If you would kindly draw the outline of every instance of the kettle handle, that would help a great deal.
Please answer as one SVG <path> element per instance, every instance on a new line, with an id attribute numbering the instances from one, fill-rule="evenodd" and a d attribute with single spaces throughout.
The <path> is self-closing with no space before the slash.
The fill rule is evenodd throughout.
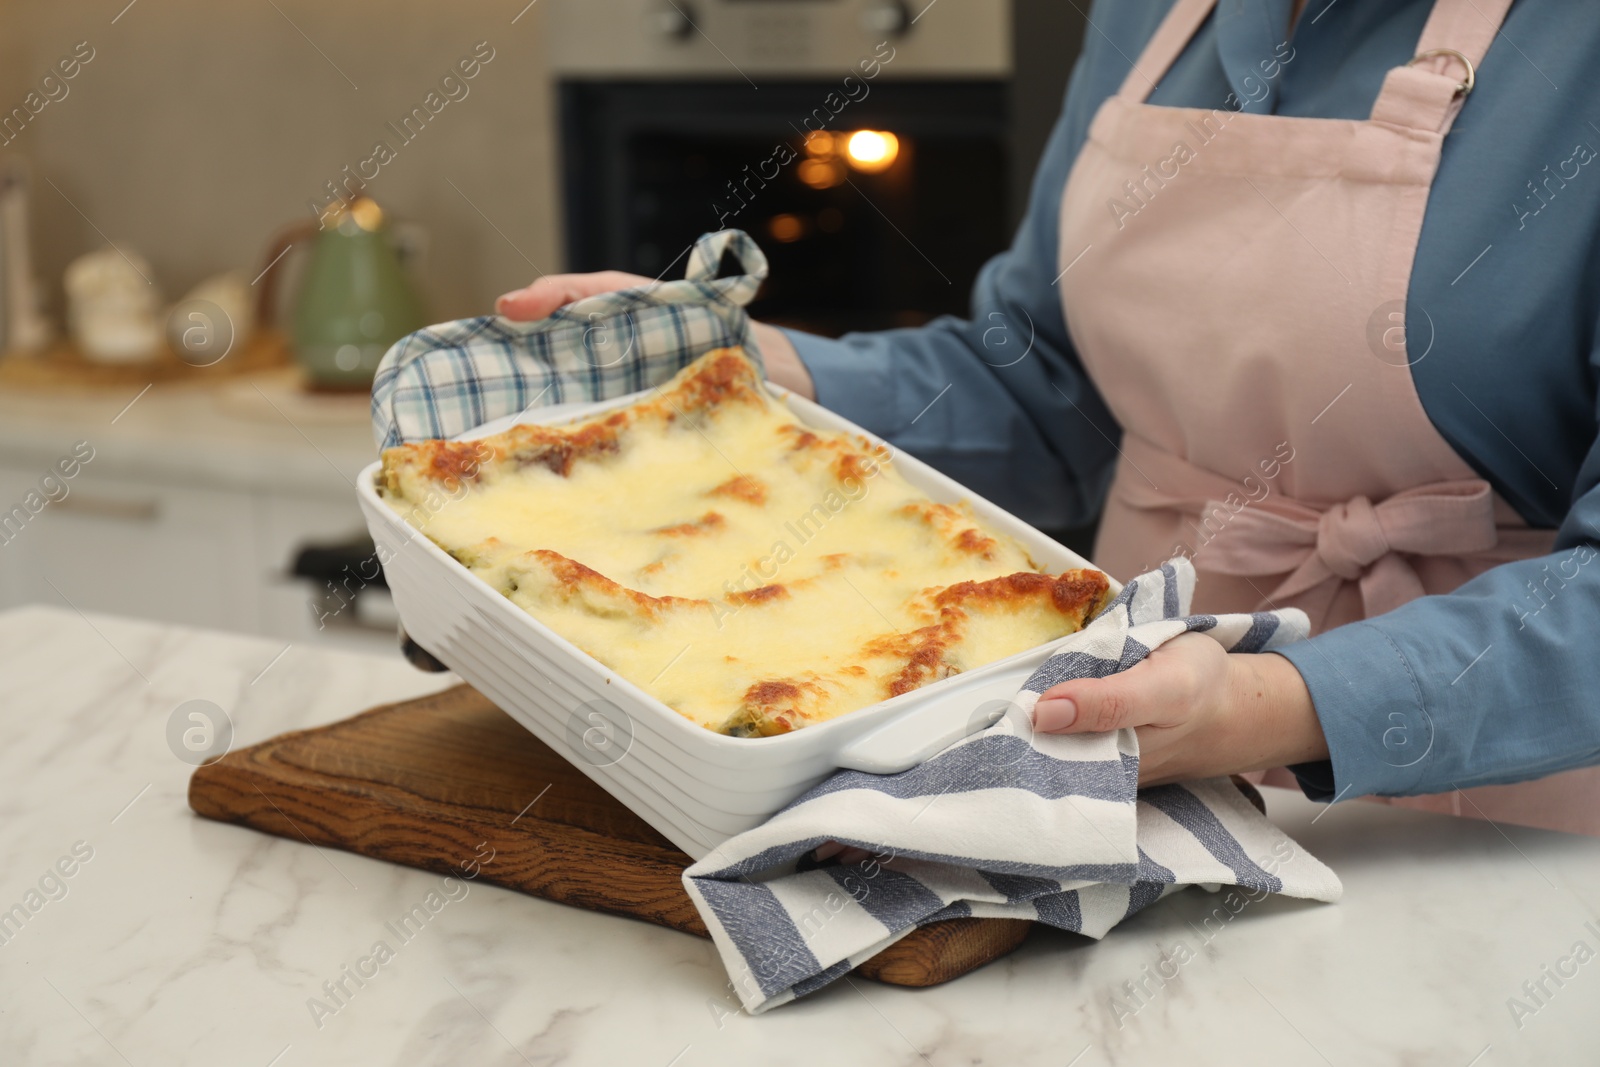
<path id="1" fill-rule="evenodd" d="M 262 268 L 256 280 L 260 288 L 257 296 L 256 321 L 267 329 L 276 325 L 279 284 L 285 268 L 282 262 L 289 250 L 298 244 L 305 244 L 321 230 L 315 219 L 288 224 L 276 233 L 267 247 Z"/>

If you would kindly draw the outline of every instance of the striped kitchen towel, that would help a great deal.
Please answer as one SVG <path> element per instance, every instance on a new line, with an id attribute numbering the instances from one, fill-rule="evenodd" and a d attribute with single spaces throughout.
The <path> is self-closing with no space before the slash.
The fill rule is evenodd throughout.
<path id="1" fill-rule="evenodd" d="M 1137 790 L 1138 742 L 1132 729 L 1096 735 L 1037 735 L 1028 728 L 1039 693 L 1066 679 L 1103 676 L 1132 667 L 1167 640 L 1187 632 L 1203 632 L 1234 652 L 1263 652 L 1307 636 L 1309 624 L 1300 610 L 1215 616 L 1188 614 L 1195 578 L 1191 563 L 1181 557 L 1135 579 L 1083 630 L 1065 638 L 1026 682 L 1002 719 L 905 772 L 889 775 L 839 770 L 765 823 L 727 841 L 688 869 L 683 877 L 745 1007 L 754 1014 L 804 995 L 837 979 L 920 925 L 957 917 L 1024 918 L 1099 938 L 1126 917 L 1187 885 L 1230 886 L 1332 902 L 1342 893 L 1338 877 L 1269 822 L 1226 777 Z M 811 850 L 830 839 L 876 853 L 858 864 L 817 867 L 807 861 Z"/>
<path id="2" fill-rule="evenodd" d="M 690 250 L 686 278 L 602 294 L 569 304 L 537 322 L 516 322 L 497 316 L 482 316 L 432 326 L 404 337 L 387 351 L 376 372 L 372 395 L 373 436 L 381 449 L 416 440 L 453 437 L 500 417 L 556 403 L 603 400 L 654 387 L 712 348 L 739 346 L 760 363 L 745 306 L 754 296 L 768 273 L 767 260 L 753 239 L 742 231 L 729 229 L 703 235 Z M 730 253 L 742 264 L 743 274 L 718 278 L 723 254 Z"/>

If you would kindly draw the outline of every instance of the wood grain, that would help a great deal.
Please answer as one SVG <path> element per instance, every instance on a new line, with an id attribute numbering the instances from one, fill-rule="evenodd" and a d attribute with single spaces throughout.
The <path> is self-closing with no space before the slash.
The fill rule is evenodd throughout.
<path id="1" fill-rule="evenodd" d="M 462 874 L 477 857 L 494 855 L 479 868 L 479 879 L 562 903 L 637 918 L 704 937 L 708 934 L 680 882 L 690 858 L 469 686 L 459 686 L 427 698 L 379 707 L 328 726 L 279 736 L 197 769 L 190 781 L 189 805 L 204 817 L 440 873 Z M 927 986 L 950 980 L 1009 952 L 1023 942 L 1033 924 L 1022 920 L 956 919 L 920 928 L 858 967 L 857 974 L 896 985 Z"/>

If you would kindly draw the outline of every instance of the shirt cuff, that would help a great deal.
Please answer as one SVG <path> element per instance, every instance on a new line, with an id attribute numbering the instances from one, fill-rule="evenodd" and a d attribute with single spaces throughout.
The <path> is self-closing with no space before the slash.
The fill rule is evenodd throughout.
<path id="1" fill-rule="evenodd" d="M 853 345 L 847 341 L 826 338 L 795 330 L 782 328 L 811 375 L 818 404 L 859 425 L 872 427 L 881 437 L 893 432 L 899 427 L 887 425 L 886 420 L 892 421 L 896 407 L 893 401 L 894 390 L 886 353 Z"/>
<path id="2" fill-rule="evenodd" d="M 1291 767 L 1307 797 L 1316 800 L 1339 800 L 1366 795 L 1410 795 L 1419 791 L 1434 753 L 1434 728 L 1412 668 L 1392 639 L 1372 622 L 1355 622 L 1275 651 L 1294 664 L 1307 686 L 1328 745 L 1330 759 Z"/>

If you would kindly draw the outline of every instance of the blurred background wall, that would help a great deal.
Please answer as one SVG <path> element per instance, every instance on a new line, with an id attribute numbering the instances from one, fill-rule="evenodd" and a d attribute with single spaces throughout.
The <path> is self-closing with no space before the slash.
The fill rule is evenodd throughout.
<path id="1" fill-rule="evenodd" d="M 426 219 L 429 241 L 418 274 L 429 312 L 441 319 L 483 312 L 486 299 L 528 280 L 559 261 L 552 94 L 541 41 L 544 0 L 511 24 L 520 5 L 490 0 L 394 0 L 382 4 L 273 0 L 221 4 L 188 0 L 17 0 L 0 2 L 0 105 L 9 108 L 81 40 L 95 50 L 63 99 L 49 104 L 0 156 L 17 153 L 31 161 L 35 175 L 35 252 L 53 315 L 61 314 L 58 279 L 70 259 L 103 243 L 96 231 L 149 257 L 162 290 L 175 297 L 209 274 L 232 268 L 259 270 L 269 236 L 285 223 L 311 217 L 306 201 L 325 198 L 324 183 L 370 155 L 375 139 L 397 140 L 384 124 L 401 120 L 481 40 L 494 50 L 464 99 L 449 103 L 370 185 L 371 193 L 398 218 Z M 71 204 L 41 179 L 56 182 Z"/>

